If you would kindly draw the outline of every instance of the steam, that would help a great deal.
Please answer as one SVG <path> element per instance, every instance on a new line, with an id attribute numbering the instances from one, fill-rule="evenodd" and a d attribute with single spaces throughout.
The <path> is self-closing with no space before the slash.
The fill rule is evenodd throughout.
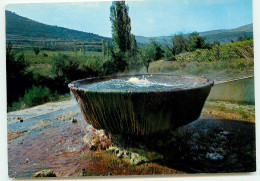
<path id="1" fill-rule="evenodd" d="M 133 84 L 136 86 L 140 87 L 144 87 L 155 86 L 155 85 L 160 86 L 170 86 L 168 87 L 176 86 L 180 86 L 184 84 L 175 84 L 161 83 L 154 81 L 149 81 L 148 79 L 143 76 L 141 79 L 137 78 L 138 77 L 133 77 L 129 78 L 126 82 Z"/>

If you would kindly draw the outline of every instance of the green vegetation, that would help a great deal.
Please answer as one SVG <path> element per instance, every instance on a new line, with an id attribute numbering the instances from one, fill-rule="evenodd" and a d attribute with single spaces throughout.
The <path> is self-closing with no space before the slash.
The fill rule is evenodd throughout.
<path id="1" fill-rule="evenodd" d="M 252 122 L 255 122 L 255 106 L 253 105 L 246 105 L 232 102 L 222 101 L 207 101 L 205 104 L 205 108 L 202 113 L 202 114 L 207 115 L 214 115 L 222 117 L 226 117 L 228 119 L 231 117 L 236 118 L 234 119 Z"/>
<path id="2" fill-rule="evenodd" d="M 131 28 L 130 19 L 128 15 L 128 8 L 125 4 L 125 1 L 114 1 L 113 3 L 112 1 L 112 6 L 110 8 L 110 20 L 112 24 L 112 38 L 114 46 L 114 49 L 116 52 L 119 51 L 125 52 L 130 50 L 131 48 Z"/>
<path id="3" fill-rule="evenodd" d="M 188 52 L 182 53 L 176 56 L 176 61 L 164 61 L 168 59 L 164 58 L 165 60 L 162 60 L 151 63 L 149 67 L 149 72 L 158 73 L 186 74 L 191 75 L 197 75 L 206 76 L 215 80 L 220 78 L 220 80 L 234 78 L 241 76 L 247 76 L 253 74 L 254 63 L 253 54 L 254 56 L 253 45 L 253 41 L 251 38 L 250 40 L 240 41 L 233 43 L 221 45 L 215 45 L 210 49 L 197 49 L 193 52 Z"/>
<path id="4" fill-rule="evenodd" d="M 33 50 L 36 56 L 40 53 L 40 51 L 39 47 L 34 47 Z"/>
<path id="5" fill-rule="evenodd" d="M 221 44 L 225 44 L 229 43 L 233 41 L 237 41 L 239 37 L 253 37 L 253 24 L 247 24 L 249 25 L 242 26 L 234 29 L 226 30 L 216 30 L 203 32 L 199 32 L 199 35 L 205 38 L 205 43 L 210 44 L 211 44 L 215 41 L 219 41 Z M 156 41 L 161 44 L 163 44 L 165 43 L 165 39 L 169 44 L 171 42 L 172 36 L 167 36 L 153 37 L 149 37 L 137 36 L 136 38 L 138 43 L 143 44 L 149 44 L 150 39 L 154 39 Z M 187 38 L 189 34 L 184 34 L 184 37 Z"/>
<path id="6" fill-rule="evenodd" d="M 56 91 L 53 95 L 50 90 L 50 89 L 46 87 L 38 86 L 38 87 L 33 85 L 31 89 L 26 90 L 24 96 L 19 98 L 19 101 L 15 102 L 14 102 L 9 106 L 8 107 L 8 111 L 13 111 L 18 110 L 22 108 L 26 108 L 34 106 L 45 103 L 45 102 L 58 100 L 59 99 L 59 95 Z"/>
<path id="7" fill-rule="evenodd" d="M 55 76 L 54 76 L 56 80 L 58 80 L 63 83 L 63 86 L 61 87 L 66 87 L 68 84 L 74 80 L 76 80 L 85 77 L 95 77 L 99 74 L 91 68 L 89 67 L 85 64 L 80 63 L 76 57 L 68 57 L 70 56 L 60 54 L 59 56 L 54 58 L 52 64 L 52 70 Z"/>
<path id="8" fill-rule="evenodd" d="M 38 87 L 37 87 L 33 85 L 32 88 L 26 91 L 23 100 L 24 102 L 27 107 L 35 106 L 49 101 L 56 100 L 58 99 L 58 95 L 57 93 L 51 94 L 51 92 L 49 88 L 40 86 Z"/>
<path id="9" fill-rule="evenodd" d="M 153 40 L 151 40 L 151 45 L 146 45 L 140 48 L 138 56 L 141 61 L 142 59 L 142 61 L 146 68 L 147 72 L 148 72 L 149 63 L 153 61 L 161 59 L 163 56 L 164 51 L 162 50 L 162 46 L 158 43 Z"/>
<path id="10" fill-rule="evenodd" d="M 111 6 L 110 9 L 110 19 L 112 26 L 112 36 L 113 48 L 107 47 L 107 50 L 108 54 L 111 53 L 111 56 L 108 56 L 108 61 L 107 61 L 103 64 L 103 68 L 105 73 L 105 75 L 114 74 L 120 72 L 122 72 L 126 70 L 129 64 L 132 68 L 135 63 L 133 62 L 136 61 L 137 44 L 135 38 L 135 36 L 131 34 L 131 21 L 129 16 L 128 15 L 128 8 L 125 4 L 125 1 L 114 1 Z"/>
<path id="11" fill-rule="evenodd" d="M 200 33 L 195 32 L 187 35 L 181 34 L 177 34 L 171 37 L 161 37 L 160 41 L 156 38 L 151 40 L 144 45 L 137 44 L 136 38 L 131 32 L 131 21 L 128 13 L 129 9 L 126 5 L 124 1 L 117 1 L 112 3 L 110 10 L 110 18 L 112 26 L 112 39 L 101 37 L 97 35 L 53 26 L 45 25 L 19 16 L 6 10 L 7 27 L 6 25 L 7 39 L 10 37 L 15 44 L 8 43 L 6 48 L 7 70 L 8 111 L 35 105 L 29 102 L 39 97 L 34 95 L 40 94 L 41 90 L 45 90 L 48 94 L 43 98 L 39 98 L 42 101 L 36 101 L 37 104 L 52 100 L 53 95 L 62 95 L 69 92 L 67 84 L 74 80 L 93 77 L 122 73 L 140 72 L 145 70 L 150 73 L 164 73 L 198 75 L 206 76 L 215 80 L 221 79 L 222 75 L 229 78 L 243 75 L 252 75 L 254 62 L 253 57 L 253 39 L 244 34 L 240 37 L 232 40 L 230 44 L 222 44 L 221 39 L 215 39 L 213 43 L 208 45 L 206 35 L 212 35 L 217 32 L 219 33 L 244 32 L 251 32 L 251 26 L 247 26 L 235 29 L 234 31 L 222 30 L 211 32 L 206 32 L 205 36 Z M 28 40 L 20 40 L 19 37 L 42 38 L 41 40 L 37 39 L 34 44 Z M 36 33 L 34 29 L 40 29 Z M 87 41 L 92 42 L 90 45 Z"/>

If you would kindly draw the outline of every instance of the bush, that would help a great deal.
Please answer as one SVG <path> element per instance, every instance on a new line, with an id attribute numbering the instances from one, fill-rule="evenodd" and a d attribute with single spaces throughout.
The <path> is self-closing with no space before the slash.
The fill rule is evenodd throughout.
<path id="1" fill-rule="evenodd" d="M 72 58 L 67 55 L 59 55 L 57 58 L 56 56 L 52 63 L 52 71 L 54 72 L 55 76 L 61 78 L 64 82 L 66 84 L 70 83 L 72 81 L 77 79 L 81 77 L 80 73 L 79 68 L 80 63 L 79 62 L 76 58 Z"/>
<path id="2" fill-rule="evenodd" d="M 33 50 L 36 56 L 40 53 L 40 51 L 39 47 L 34 47 Z"/>
<path id="3" fill-rule="evenodd" d="M 115 65 L 113 61 L 110 60 L 103 63 L 104 74 L 107 75 L 116 73 L 116 70 Z"/>
<path id="4" fill-rule="evenodd" d="M 87 65 L 80 63 L 77 57 L 71 57 L 67 55 L 62 55 L 60 54 L 59 56 L 55 57 L 52 63 L 52 70 L 55 76 L 54 78 L 58 90 L 64 90 L 61 92 L 67 92 L 69 91 L 68 86 L 69 83 L 75 80 L 91 77 L 95 77 L 98 75 L 98 71 L 94 70 Z"/>
<path id="5" fill-rule="evenodd" d="M 45 87 L 40 86 L 36 87 L 37 86 L 32 86 L 32 88 L 26 91 L 23 99 L 24 103 L 29 107 L 34 106 L 45 103 L 46 102 L 51 101 L 57 99 L 58 95 L 57 93 L 54 93 L 54 95 L 52 95 L 50 89 L 44 86 Z"/>
<path id="6" fill-rule="evenodd" d="M 158 43 L 153 40 L 150 41 L 151 45 L 147 45 L 140 48 L 138 56 L 139 59 L 142 60 L 143 63 L 146 67 L 147 73 L 148 71 L 149 63 L 153 61 L 161 59 L 163 57 L 164 51 L 162 50 L 162 46 Z"/>
<path id="7" fill-rule="evenodd" d="M 8 43 L 6 47 L 6 60 L 7 80 L 7 98 L 8 106 L 11 106 L 12 102 L 14 102 L 18 101 L 19 97 L 23 96 L 26 89 L 30 87 L 31 82 L 33 78 L 31 73 L 26 70 L 29 65 L 25 58 L 24 54 L 18 54 L 18 52 L 14 50 L 13 51 L 12 44 Z"/>
<path id="8" fill-rule="evenodd" d="M 12 102 L 11 106 L 8 105 L 7 107 L 7 111 L 10 112 L 11 111 L 15 111 L 21 109 L 23 105 L 23 100 L 20 96 L 19 101 L 15 102 Z"/>

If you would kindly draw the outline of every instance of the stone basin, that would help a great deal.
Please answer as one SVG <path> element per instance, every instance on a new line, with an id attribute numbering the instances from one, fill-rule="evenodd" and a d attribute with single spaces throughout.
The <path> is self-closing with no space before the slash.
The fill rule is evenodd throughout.
<path id="1" fill-rule="evenodd" d="M 89 78 L 75 81 L 69 84 L 69 87 L 79 104 L 85 120 L 96 129 L 103 129 L 112 134 L 145 135 L 149 135 L 165 131 L 171 129 L 173 130 L 179 127 L 187 124 L 199 118 L 204 104 L 209 94 L 214 82 L 202 77 L 177 75 L 155 74 L 138 74 L 136 75 L 128 75 L 112 76 L 97 78 Z"/>

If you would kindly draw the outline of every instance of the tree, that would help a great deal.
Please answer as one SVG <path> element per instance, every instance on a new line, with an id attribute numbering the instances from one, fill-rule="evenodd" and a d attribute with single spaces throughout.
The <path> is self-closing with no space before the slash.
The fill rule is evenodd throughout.
<path id="1" fill-rule="evenodd" d="M 164 50 L 163 52 L 162 48 L 161 44 L 160 44 L 153 40 L 150 40 L 150 45 L 147 45 L 140 48 L 138 55 L 141 60 L 143 60 L 145 66 L 148 73 L 149 64 L 150 62 L 161 59 L 163 56 Z"/>
<path id="2" fill-rule="evenodd" d="M 173 36 L 172 41 L 173 46 L 175 50 L 175 54 L 179 54 L 185 51 L 186 49 L 186 40 L 183 35 L 184 34 L 177 34 Z"/>
<path id="3" fill-rule="evenodd" d="M 106 68 L 109 67 L 109 70 L 114 70 L 112 71 L 106 71 L 115 73 L 119 71 L 123 72 L 128 64 L 127 62 L 128 56 L 128 55 L 131 51 L 131 30 L 130 17 L 128 16 L 128 12 L 129 8 L 126 6 L 124 1 L 114 1 L 111 6 L 110 9 L 110 20 L 112 24 L 112 33 L 113 49 L 111 49 L 111 61 L 102 65 Z"/>
<path id="4" fill-rule="evenodd" d="M 106 40 L 102 39 L 102 53 L 105 58 L 106 52 L 106 48 L 105 41 Z"/>
<path id="5" fill-rule="evenodd" d="M 10 104 L 15 101 L 17 101 L 18 97 L 23 95 L 25 90 L 31 83 L 33 77 L 32 77 L 31 73 L 26 71 L 26 70 L 29 65 L 25 60 L 24 56 L 23 54 L 17 55 L 17 52 L 13 51 L 12 44 L 9 42 L 6 47 L 6 59 L 7 79 L 7 98 L 8 104 Z"/>
<path id="6" fill-rule="evenodd" d="M 39 47 L 34 47 L 33 50 L 36 56 L 40 53 L 40 51 Z"/>
<path id="7" fill-rule="evenodd" d="M 192 33 L 188 35 L 187 44 L 187 51 L 191 51 L 190 52 L 195 50 L 196 49 L 205 48 L 205 37 L 200 36 L 199 33 L 195 32 Z"/>
<path id="8" fill-rule="evenodd" d="M 86 52 L 86 48 L 84 44 L 82 44 L 82 50 L 84 56 Z"/>
<path id="9" fill-rule="evenodd" d="M 138 47 L 137 46 L 137 42 L 134 35 L 132 33 L 131 38 L 131 56 L 136 56 L 137 55 L 137 51 Z"/>
<path id="10" fill-rule="evenodd" d="M 126 6 L 124 1 L 114 1 L 113 3 L 112 1 L 112 6 L 110 8 L 110 20 L 112 24 L 112 38 L 114 46 L 115 50 L 125 52 L 130 50 L 131 48 L 131 32 L 130 17 L 128 16 L 128 12 L 129 8 Z"/>
<path id="11" fill-rule="evenodd" d="M 182 52 L 186 51 L 186 40 L 184 36 L 182 35 L 184 34 L 176 34 L 171 38 L 171 42 L 169 43 L 165 40 L 164 39 L 166 49 L 171 52 L 174 59 L 175 60 L 176 60 L 175 56 L 178 54 L 182 53 Z"/>
<path id="12" fill-rule="evenodd" d="M 73 48 L 75 54 L 77 54 L 77 41 L 74 41 Z"/>
<path id="13" fill-rule="evenodd" d="M 239 41 L 243 41 L 252 39 L 252 37 L 248 37 L 245 35 L 241 36 L 236 40 Z"/>
<path id="14" fill-rule="evenodd" d="M 153 40 L 150 41 L 152 47 L 155 51 L 154 57 L 153 60 L 158 60 L 162 58 L 163 56 L 164 51 L 162 49 L 162 45 Z"/>
<path id="15" fill-rule="evenodd" d="M 110 44 L 108 40 L 106 43 L 106 54 L 107 58 L 109 58 L 111 50 Z"/>

